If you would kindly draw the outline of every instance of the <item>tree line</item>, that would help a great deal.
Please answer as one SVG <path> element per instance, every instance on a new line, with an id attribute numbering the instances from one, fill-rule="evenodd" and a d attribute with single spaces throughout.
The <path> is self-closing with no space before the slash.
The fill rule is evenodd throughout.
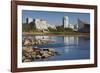
<path id="1" fill-rule="evenodd" d="M 64 28 L 63 25 L 61 26 L 56 26 L 56 29 L 54 29 L 50 27 L 47 28 L 49 29 L 45 29 L 45 31 L 52 32 L 71 32 L 75 31 L 71 28 Z M 24 23 L 22 25 L 22 32 L 33 32 L 38 31 L 36 28 L 35 24 L 32 22 L 30 24 Z"/>

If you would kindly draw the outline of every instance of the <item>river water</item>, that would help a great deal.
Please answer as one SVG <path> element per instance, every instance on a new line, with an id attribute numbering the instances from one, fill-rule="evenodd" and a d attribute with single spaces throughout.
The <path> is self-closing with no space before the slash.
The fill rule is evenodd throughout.
<path id="1" fill-rule="evenodd" d="M 70 35 L 66 36 L 28 36 L 26 37 L 30 38 L 34 39 L 32 38 L 37 39 L 48 40 L 52 41 L 46 44 L 38 45 L 33 45 L 33 47 L 38 46 L 36 47 L 43 48 L 52 48 L 56 50 L 59 54 L 60 55 L 56 55 L 51 57 L 47 59 L 47 61 L 51 61 L 66 60 L 75 60 L 86 59 L 90 59 L 90 36 L 87 36 L 83 35 L 85 36 L 79 35 L 81 36 L 77 35 Z M 25 37 L 24 35 L 23 38 Z"/>

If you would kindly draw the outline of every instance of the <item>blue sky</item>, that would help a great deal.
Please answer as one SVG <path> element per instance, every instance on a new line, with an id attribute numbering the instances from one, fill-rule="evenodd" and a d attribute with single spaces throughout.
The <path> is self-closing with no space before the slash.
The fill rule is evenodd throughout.
<path id="1" fill-rule="evenodd" d="M 27 16 L 28 17 L 32 17 L 34 19 L 38 18 L 41 19 L 45 20 L 49 23 L 53 25 L 62 25 L 63 20 L 62 20 L 64 16 L 68 16 L 69 18 L 69 23 L 72 24 L 77 24 L 77 20 L 78 18 L 82 20 L 83 21 L 88 22 L 86 23 L 90 23 L 90 14 L 88 13 L 82 13 L 68 12 L 60 12 L 46 11 L 42 11 L 28 10 L 22 10 L 22 22 L 25 23 L 26 21 Z"/>

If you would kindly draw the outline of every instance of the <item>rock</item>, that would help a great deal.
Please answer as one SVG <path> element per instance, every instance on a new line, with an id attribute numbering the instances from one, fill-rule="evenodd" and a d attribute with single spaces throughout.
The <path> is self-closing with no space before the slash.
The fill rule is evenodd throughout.
<path id="1" fill-rule="evenodd" d="M 41 49 L 37 47 L 34 47 L 30 46 L 32 47 L 26 46 L 28 47 L 23 47 L 22 52 L 22 61 L 25 62 L 30 62 L 36 59 L 45 59 L 58 54 L 59 53 L 54 50 L 56 49 L 50 48 L 49 49 L 47 48 Z"/>
<path id="2" fill-rule="evenodd" d="M 45 56 L 41 56 L 41 59 L 45 59 L 46 57 Z"/>
<path id="3" fill-rule="evenodd" d="M 54 52 L 49 51 L 48 53 L 50 56 L 54 56 Z"/>
<path id="4" fill-rule="evenodd" d="M 32 52 L 31 54 L 34 59 L 36 56 L 36 52 Z"/>
<path id="5" fill-rule="evenodd" d="M 36 55 L 41 55 L 41 54 L 40 50 L 36 50 L 35 53 L 36 51 Z"/>
<path id="6" fill-rule="evenodd" d="M 23 45 L 27 46 L 32 44 L 32 41 L 29 39 L 25 38 L 23 44 Z"/>
<path id="7" fill-rule="evenodd" d="M 44 51 L 42 50 L 40 52 L 42 55 Z"/>
<path id="8" fill-rule="evenodd" d="M 41 44 L 41 40 L 38 40 L 38 44 Z"/>
<path id="9" fill-rule="evenodd" d="M 49 49 L 43 49 L 43 51 L 49 51 Z"/>
<path id="10" fill-rule="evenodd" d="M 26 59 L 24 55 L 22 58 L 22 62 L 24 62 L 25 58 Z"/>
<path id="11" fill-rule="evenodd" d="M 55 52 L 55 49 L 51 48 L 49 48 L 49 51 L 54 52 Z"/>
<path id="12" fill-rule="evenodd" d="M 24 62 L 31 62 L 31 60 L 29 59 L 25 59 Z"/>
<path id="13" fill-rule="evenodd" d="M 32 42 L 32 45 L 35 45 L 35 42 Z"/>
<path id="14" fill-rule="evenodd" d="M 40 52 L 41 49 L 36 46 L 32 48 L 33 50 L 34 51 L 39 50 Z"/>
<path id="15" fill-rule="evenodd" d="M 27 52 L 32 52 L 33 51 L 32 47 L 23 47 L 23 50 Z"/>
<path id="16" fill-rule="evenodd" d="M 48 51 L 43 51 L 42 57 L 43 56 L 45 56 L 45 58 L 49 57 L 50 55 L 49 56 Z"/>
<path id="17" fill-rule="evenodd" d="M 27 54 L 26 52 L 25 57 L 29 59 L 30 57 L 31 59 L 31 56 L 28 52 Z"/>
<path id="18" fill-rule="evenodd" d="M 36 59 L 41 59 L 41 56 L 40 55 L 36 55 Z"/>

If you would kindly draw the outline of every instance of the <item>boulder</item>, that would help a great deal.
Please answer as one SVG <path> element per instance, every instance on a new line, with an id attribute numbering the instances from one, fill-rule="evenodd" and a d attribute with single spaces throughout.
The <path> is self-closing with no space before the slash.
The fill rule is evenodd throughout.
<path id="1" fill-rule="evenodd" d="M 40 55 L 36 55 L 36 59 L 41 59 L 41 56 Z"/>
<path id="2" fill-rule="evenodd" d="M 31 60 L 29 59 L 25 59 L 24 62 L 31 62 Z"/>
<path id="3" fill-rule="evenodd" d="M 49 51 L 48 53 L 50 56 L 54 56 L 54 52 Z"/>
<path id="4" fill-rule="evenodd" d="M 32 52 L 33 51 L 32 47 L 23 47 L 23 50 L 27 52 Z"/>
<path id="5" fill-rule="evenodd" d="M 54 50 L 56 49 L 50 48 L 45 48 L 41 49 L 37 47 L 34 47 L 30 46 L 32 47 L 26 46 L 28 47 L 23 47 L 22 52 L 22 61 L 25 62 L 30 62 L 36 59 L 44 59 L 42 60 L 49 58 L 50 57 L 58 54 L 59 53 Z"/>
<path id="6" fill-rule="evenodd" d="M 49 48 L 49 51 L 54 52 L 55 52 L 55 49 L 51 48 Z"/>
<path id="7" fill-rule="evenodd" d="M 32 44 L 32 41 L 29 39 L 25 38 L 23 44 L 23 45 L 27 46 Z"/>
<path id="8" fill-rule="evenodd" d="M 24 62 L 25 58 L 26 60 L 25 56 L 22 56 L 22 62 Z"/>
<path id="9" fill-rule="evenodd" d="M 48 51 L 43 51 L 42 57 L 43 55 L 45 58 L 50 57 L 50 54 L 49 56 Z"/>

